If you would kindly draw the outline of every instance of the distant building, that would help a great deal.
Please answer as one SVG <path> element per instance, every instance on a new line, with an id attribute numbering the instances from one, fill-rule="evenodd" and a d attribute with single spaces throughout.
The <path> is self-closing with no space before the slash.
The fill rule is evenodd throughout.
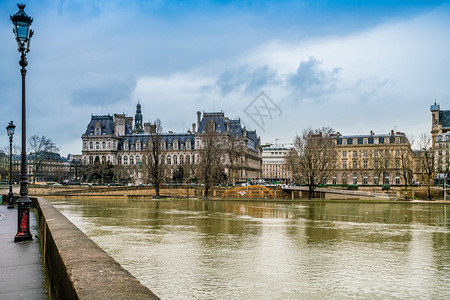
<path id="1" fill-rule="evenodd" d="M 450 110 L 441 110 L 440 105 L 435 103 L 429 107 L 432 114 L 432 129 L 431 131 L 435 162 L 435 170 L 437 178 L 443 178 L 445 174 L 449 175 L 450 171 L 450 164 L 449 162 L 450 158 L 449 154 L 450 146 Z"/>
<path id="2" fill-rule="evenodd" d="M 436 175 L 438 178 L 442 178 L 446 176 L 450 178 L 450 157 L 449 153 L 450 149 L 450 131 L 446 133 L 441 133 L 436 136 L 434 142 L 434 151 L 435 165 Z"/>
<path id="3" fill-rule="evenodd" d="M 287 156 L 292 148 L 292 144 L 283 144 L 279 145 L 275 144 L 262 145 L 262 177 L 265 181 L 270 182 L 289 182 L 292 180 L 292 176 L 291 172 L 287 169 L 286 160 Z"/>
<path id="4" fill-rule="evenodd" d="M 120 114 L 97 116 L 92 115 L 86 130 L 82 137 L 82 165 L 92 165 L 96 161 L 102 163 L 108 162 L 120 168 L 125 174 L 137 182 L 143 182 L 143 175 L 141 164 L 146 153 L 145 149 L 151 135 L 155 134 L 155 126 L 150 123 L 143 123 L 143 117 L 140 104 L 138 102 L 133 127 L 133 117 L 129 117 L 124 114 Z M 162 158 L 168 168 L 166 177 L 171 178 L 175 170 L 185 164 L 192 165 L 194 171 L 200 160 L 200 151 L 204 145 L 202 136 L 208 123 L 212 122 L 216 131 L 229 139 L 233 136 L 233 139 L 244 145 L 242 153 L 239 158 L 239 166 L 234 178 L 236 182 L 259 179 L 261 178 L 261 153 L 260 140 L 255 131 L 250 131 L 241 125 L 240 120 L 233 120 L 226 117 L 223 112 L 202 113 L 197 111 L 197 123 L 192 124 L 192 129 L 184 133 L 176 133 L 170 132 L 162 134 L 163 154 Z M 230 159 L 224 152 L 223 160 L 226 174 L 230 175 Z"/>
<path id="5" fill-rule="evenodd" d="M 433 140 L 433 144 L 436 140 L 437 135 L 446 133 L 450 133 L 450 110 L 442 110 L 440 109 L 440 105 L 435 103 L 429 107 L 432 114 L 432 128 L 431 132 Z"/>

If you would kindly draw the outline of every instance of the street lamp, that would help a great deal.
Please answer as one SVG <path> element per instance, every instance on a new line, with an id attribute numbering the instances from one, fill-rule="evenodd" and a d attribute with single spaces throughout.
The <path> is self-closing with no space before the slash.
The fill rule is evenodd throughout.
<path id="1" fill-rule="evenodd" d="M 7 207 L 8 209 L 13 208 L 14 208 L 13 201 L 12 182 L 12 142 L 15 129 L 16 126 L 13 123 L 13 121 L 10 121 L 9 125 L 6 127 L 8 136 L 9 136 L 10 149 L 9 166 L 9 194 L 8 192 L 9 198 L 9 202 Z"/>
<path id="2" fill-rule="evenodd" d="M 10 17 L 13 24 L 13 30 L 18 46 L 18 50 L 21 54 L 21 58 L 18 64 L 21 66 L 22 86 L 22 139 L 21 162 L 20 191 L 20 196 L 16 203 L 18 204 L 18 229 L 14 241 L 17 242 L 24 241 L 32 239 L 29 226 L 29 212 L 31 201 L 28 196 L 28 186 L 26 152 L 26 113 L 25 90 L 25 82 L 27 61 L 26 56 L 30 49 L 30 40 L 34 32 L 29 28 L 33 20 L 24 12 L 25 4 L 17 4 L 19 10 L 17 13 Z"/>

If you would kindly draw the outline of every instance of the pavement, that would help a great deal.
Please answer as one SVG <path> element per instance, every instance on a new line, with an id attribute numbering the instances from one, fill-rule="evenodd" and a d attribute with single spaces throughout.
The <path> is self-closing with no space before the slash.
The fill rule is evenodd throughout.
<path id="1" fill-rule="evenodd" d="M 0 205 L 0 299 L 4 300 L 15 299 L 48 299 L 46 292 L 43 266 L 41 262 L 40 244 L 37 238 L 38 234 L 36 220 L 34 212 L 30 212 L 30 230 L 34 240 L 23 242 L 15 243 L 14 238 L 17 231 L 17 208 L 11 209 L 7 209 L 7 205 Z"/>

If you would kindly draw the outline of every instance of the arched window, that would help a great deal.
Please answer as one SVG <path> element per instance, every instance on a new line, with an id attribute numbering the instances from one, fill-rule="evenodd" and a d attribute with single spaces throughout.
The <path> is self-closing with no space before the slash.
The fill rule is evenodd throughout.
<path id="1" fill-rule="evenodd" d="M 134 163 L 134 157 L 132 156 L 130 156 L 130 165 L 133 165 Z"/>
<path id="2" fill-rule="evenodd" d="M 190 155 L 187 155 L 186 158 L 186 164 L 188 164 L 189 166 L 190 162 Z"/>
<path id="3" fill-rule="evenodd" d="M 120 156 L 119 155 L 117 159 L 118 161 L 118 165 L 121 165 L 122 163 L 122 157 Z"/>
<path id="4" fill-rule="evenodd" d="M 174 165 L 177 165 L 177 157 L 178 156 L 174 155 L 173 160 Z"/>
<path id="5" fill-rule="evenodd" d="M 106 149 L 106 142 L 103 142 L 102 145 L 102 149 Z"/>
<path id="6" fill-rule="evenodd" d="M 356 186 L 357 182 L 357 173 L 355 173 L 357 172 L 353 173 L 353 184 L 355 184 Z"/>
<path id="7" fill-rule="evenodd" d="M 140 156 L 136 156 L 136 164 L 142 163 L 141 162 Z"/>
<path id="8" fill-rule="evenodd" d="M 123 158 L 123 164 L 126 165 L 128 164 L 128 158 L 129 157 L 125 156 Z"/>
<path id="9" fill-rule="evenodd" d="M 187 140 L 186 143 L 186 149 L 189 149 L 187 150 L 191 149 L 191 144 L 190 140 Z"/>
<path id="10" fill-rule="evenodd" d="M 368 183 L 368 174 L 366 173 L 364 173 L 363 178 L 363 185 L 367 185 Z"/>
<path id="11" fill-rule="evenodd" d="M 347 183 L 347 174 L 343 174 L 342 180 L 342 184 L 346 185 Z"/>
<path id="12" fill-rule="evenodd" d="M 93 156 L 89 156 L 89 164 L 93 164 L 94 161 Z"/>
<path id="13" fill-rule="evenodd" d="M 398 172 L 396 175 L 395 181 L 398 186 L 400 183 L 400 175 Z"/>
<path id="14" fill-rule="evenodd" d="M 390 183 L 389 173 L 386 173 L 385 176 L 384 180 L 384 184 L 389 185 Z"/>
<path id="15" fill-rule="evenodd" d="M 97 150 L 100 149 L 100 145 L 99 142 L 96 142 L 96 148 Z"/>
<path id="16" fill-rule="evenodd" d="M 182 155 L 180 155 L 180 164 L 183 165 L 184 163 L 184 156 Z"/>
<path id="17" fill-rule="evenodd" d="M 171 155 L 167 156 L 167 164 L 170 165 L 171 165 L 171 156 L 169 156 Z"/>
<path id="18" fill-rule="evenodd" d="M 93 142 L 90 142 L 89 145 L 89 149 L 93 149 Z"/>

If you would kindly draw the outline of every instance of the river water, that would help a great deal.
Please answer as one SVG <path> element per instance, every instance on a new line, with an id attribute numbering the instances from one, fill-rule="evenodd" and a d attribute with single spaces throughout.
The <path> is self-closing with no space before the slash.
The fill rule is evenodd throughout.
<path id="1" fill-rule="evenodd" d="M 58 200 L 51 200 L 52 204 L 125 268 L 163 299 L 426 299 L 450 299 L 450 206 L 441 205 L 381 203 L 279 203 L 193 200 L 189 201 L 113 200 Z"/>

